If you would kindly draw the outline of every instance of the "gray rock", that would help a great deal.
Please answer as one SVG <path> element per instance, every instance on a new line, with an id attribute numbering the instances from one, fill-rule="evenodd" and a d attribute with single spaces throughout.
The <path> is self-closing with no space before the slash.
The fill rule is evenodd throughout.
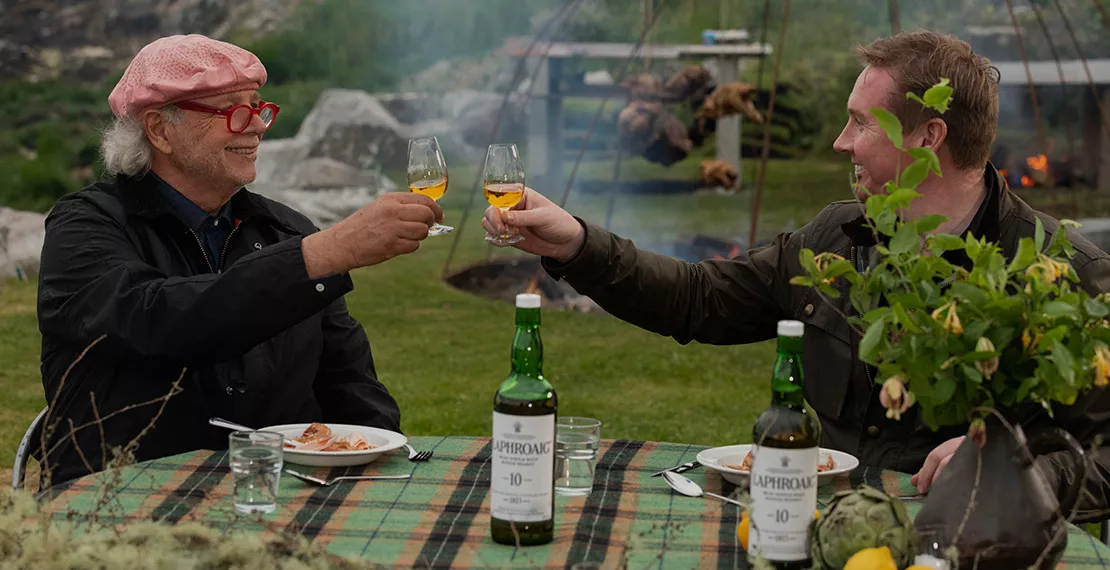
<path id="1" fill-rule="evenodd" d="M 38 273 L 42 248 L 44 240 L 44 214 L 16 210 L 0 206 L 0 277 L 15 277 L 20 276 L 25 279 Z"/>
<path id="2" fill-rule="evenodd" d="M 377 165 L 387 168 L 402 169 L 406 166 L 407 148 L 407 137 L 402 126 L 376 98 L 365 91 L 345 89 L 331 89 L 322 93 L 316 104 L 304 120 L 295 138 L 310 141 L 308 157 L 328 157 L 361 168 Z"/>

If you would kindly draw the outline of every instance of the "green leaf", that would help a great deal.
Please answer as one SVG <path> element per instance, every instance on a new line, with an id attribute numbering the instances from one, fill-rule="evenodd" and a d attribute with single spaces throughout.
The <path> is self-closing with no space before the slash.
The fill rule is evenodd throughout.
<path id="1" fill-rule="evenodd" d="M 915 188 L 923 182 L 928 177 L 929 171 L 929 164 L 927 159 L 923 159 L 916 160 L 904 169 L 898 183 L 905 188 Z"/>
<path id="2" fill-rule="evenodd" d="M 1028 238 L 1022 238 L 1019 242 L 1018 249 L 1007 270 L 1011 274 L 1025 269 L 1036 259 L 1037 251 L 1032 240 Z"/>
<path id="3" fill-rule="evenodd" d="M 818 290 L 822 293 L 831 298 L 840 298 L 840 291 L 831 285 L 823 282 L 817 285 Z"/>
<path id="4" fill-rule="evenodd" d="M 812 287 L 812 281 L 809 277 L 801 276 L 795 276 L 790 279 L 789 284 L 807 287 Z"/>
<path id="5" fill-rule="evenodd" d="M 956 383 L 954 379 L 947 377 L 941 377 L 936 380 L 934 396 L 935 400 L 939 402 L 946 402 L 952 398 L 956 390 Z"/>
<path id="6" fill-rule="evenodd" d="M 1025 400 L 1031 390 L 1039 383 L 1038 378 L 1032 376 L 1024 379 L 1016 390 L 1015 399 L 1017 401 L 1021 401 Z"/>
<path id="7" fill-rule="evenodd" d="M 925 147 L 916 147 L 905 151 L 917 160 L 925 160 L 929 169 L 938 176 L 942 176 L 939 158 L 932 149 Z"/>
<path id="8" fill-rule="evenodd" d="M 813 251 L 807 248 L 803 248 L 799 254 L 799 260 L 802 267 L 809 275 L 818 274 L 819 271 L 814 260 L 815 255 Z"/>
<path id="9" fill-rule="evenodd" d="M 881 213 L 884 207 L 887 198 L 886 195 L 881 194 L 876 194 L 866 199 L 866 217 L 871 220 L 876 219 Z"/>
<path id="10" fill-rule="evenodd" d="M 886 132 L 887 136 L 894 146 L 900 150 L 903 146 L 903 128 L 899 119 L 892 113 L 884 109 L 878 108 L 872 108 L 870 111 L 876 118 L 880 126 Z"/>
<path id="11" fill-rule="evenodd" d="M 917 233 L 927 233 L 936 229 L 944 222 L 948 220 L 947 216 L 939 215 L 930 215 L 919 218 L 915 224 Z"/>
<path id="12" fill-rule="evenodd" d="M 960 368 L 964 375 L 971 381 L 977 383 L 982 383 L 983 377 L 979 370 L 973 366 L 966 364 L 961 364 Z"/>
<path id="13" fill-rule="evenodd" d="M 1043 224 L 1039 217 L 1035 217 L 1035 244 L 1037 252 L 1041 252 L 1044 248 L 1045 232 Z"/>
<path id="14" fill-rule="evenodd" d="M 977 262 L 979 255 L 983 249 L 981 243 L 970 234 L 966 237 L 965 244 L 965 248 L 968 256 L 975 262 Z"/>
<path id="15" fill-rule="evenodd" d="M 1057 369 L 1069 386 L 1073 386 L 1075 382 L 1075 371 L 1074 360 L 1071 354 L 1065 346 L 1058 341 L 1053 343 L 1052 356 Z"/>
<path id="16" fill-rule="evenodd" d="M 880 319 L 886 319 L 891 312 L 891 307 L 880 307 L 866 313 L 863 317 L 863 320 L 868 323 L 873 323 Z"/>
<path id="17" fill-rule="evenodd" d="M 1088 299 L 1084 301 L 1084 308 L 1091 317 L 1098 318 L 1103 318 L 1110 314 L 1110 309 L 1107 308 L 1105 304 L 1093 299 Z"/>
<path id="18" fill-rule="evenodd" d="M 914 334 L 919 334 L 922 332 L 920 327 L 915 324 L 909 315 L 900 304 L 897 304 L 892 307 L 895 315 L 895 321 L 899 323 L 911 333 Z"/>
<path id="19" fill-rule="evenodd" d="M 911 224 L 904 224 L 899 229 L 889 244 L 889 248 L 892 254 L 898 255 L 912 252 L 917 248 L 919 241 L 915 226 Z"/>
<path id="20" fill-rule="evenodd" d="M 1050 317 L 1073 316 L 1077 316 L 1078 311 L 1076 307 L 1070 304 L 1058 300 L 1047 303 L 1042 309 L 1044 314 Z"/>
<path id="21" fill-rule="evenodd" d="M 990 321 L 980 320 L 965 326 L 964 337 L 970 340 L 976 341 L 985 334 L 987 330 L 991 325 Z"/>
<path id="22" fill-rule="evenodd" d="M 940 113 L 945 113 L 948 109 L 953 92 L 953 88 L 949 86 L 949 80 L 946 78 L 942 78 L 939 83 L 929 88 L 924 95 L 924 104 Z"/>
<path id="23" fill-rule="evenodd" d="M 845 259 L 833 259 L 827 263 L 824 271 L 825 277 L 838 277 L 854 270 L 852 263 Z"/>
<path id="24" fill-rule="evenodd" d="M 886 205 L 892 208 L 906 208 L 912 199 L 922 195 L 912 188 L 908 187 L 901 187 L 895 189 L 887 196 Z"/>
<path id="25" fill-rule="evenodd" d="M 970 284 L 961 282 L 957 282 L 950 287 L 953 296 L 967 300 L 971 306 L 983 306 L 989 299 L 988 294 L 982 290 Z"/>
<path id="26" fill-rule="evenodd" d="M 936 255 L 940 254 L 947 251 L 952 251 L 965 249 L 965 245 L 964 240 L 956 236 L 947 234 L 935 234 L 928 237 L 931 251 Z"/>
<path id="27" fill-rule="evenodd" d="M 887 316 L 885 315 L 872 323 L 867 329 L 859 345 L 859 355 L 860 359 L 871 364 L 875 362 L 879 345 L 883 338 L 885 326 L 887 322 Z"/>
<path id="28" fill-rule="evenodd" d="M 875 220 L 875 224 L 878 231 L 884 235 L 893 236 L 895 232 L 895 225 L 897 221 L 897 216 L 895 212 L 889 209 L 884 209 Z"/>

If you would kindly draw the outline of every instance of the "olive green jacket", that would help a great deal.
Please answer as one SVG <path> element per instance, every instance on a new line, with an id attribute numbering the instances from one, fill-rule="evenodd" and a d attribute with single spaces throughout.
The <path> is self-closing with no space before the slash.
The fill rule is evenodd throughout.
<path id="1" fill-rule="evenodd" d="M 580 251 L 564 265 L 546 257 L 542 264 L 554 278 L 561 278 L 616 317 L 684 344 L 694 341 L 707 344 L 727 345 L 750 343 L 775 338 L 777 321 L 790 318 L 804 322 L 803 359 L 806 398 L 822 422 L 822 446 L 854 454 L 865 465 L 915 474 L 931 450 L 946 440 L 966 433 L 966 426 L 930 431 L 913 408 L 899 421 L 888 420 L 879 403 L 874 370 L 857 359 L 858 338 L 842 315 L 852 311 L 846 294 L 828 304 L 809 288 L 788 284 L 792 277 L 803 274 L 798 255 L 803 248 L 834 253 L 854 260 L 862 270 L 872 254 L 873 237 L 862 229 L 862 208 L 856 201 L 829 204 L 813 221 L 796 231 L 777 236 L 772 243 L 732 258 L 691 263 L 636 248 L 633 243 L 585 221 L 586 239 Z M 1034 235 L 1035 219 L 1040 218 L 1049 236 L 1059 228 L 1058 221 L 1033 209 L 1010 191 L 994 167 L 987 165 L 988 196 L 969 230 L 999 243 L 1008 257 L 1015 254 L 1020 238 Z M 1059 407 L 1053 421 L 1044 413 L 1036 422 L 1061 425 L 1088 448 L 1097 434 L 1110 432 L 1110 392 L 1098 388 L 1069 407 Z M 1110 256 L 1073 231 L 1070 237 L 1078 254 L 1071 260 L 1085 289 L 1092 295 L 1110 290 Z M 1082 519 L 1101 519 L 1110 513 L 1110 452 L 1094 458 L 1080 509 Z M 1038 463 L 1060 497 L 1073 477 L 1072 457 L 1062 450 L 1038 458 Z M 1029 437 L 1037 426 L 1027 425 Z"/>

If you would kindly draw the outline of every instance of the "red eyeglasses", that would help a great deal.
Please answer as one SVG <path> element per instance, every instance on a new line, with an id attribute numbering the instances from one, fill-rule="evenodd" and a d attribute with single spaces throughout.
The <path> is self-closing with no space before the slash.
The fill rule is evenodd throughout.
<path id="1" fill-rule="evenodd" d="M 240 104 L 221 109 L 189 101 L 175 103 L 177 107 L 182 109 L 224 116 L 227 121 L 227 129 L 233 133 L 241 133 L 246 129 L 255 115 L 259 115 L 265 129 L 270 128 L 280 110 L 279 106 L 273 103 L 259 101 L 257 107 Z"/>

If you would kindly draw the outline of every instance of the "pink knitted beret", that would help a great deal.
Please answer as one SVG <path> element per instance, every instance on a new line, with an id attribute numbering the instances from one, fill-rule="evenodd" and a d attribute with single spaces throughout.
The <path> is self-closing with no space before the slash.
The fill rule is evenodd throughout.
<path id="1" fill-rule="evenodd" d="M 165 37 L 148 44 L 136 55 L 107 99 L 113 112 L 118 117 L 136 116 L 145 109 L 182 101 L 241 91 L 257 89 L 264 85 L 267 77 L 266 69 L 255 55 L 237 46 L 196 34 Z"/>

